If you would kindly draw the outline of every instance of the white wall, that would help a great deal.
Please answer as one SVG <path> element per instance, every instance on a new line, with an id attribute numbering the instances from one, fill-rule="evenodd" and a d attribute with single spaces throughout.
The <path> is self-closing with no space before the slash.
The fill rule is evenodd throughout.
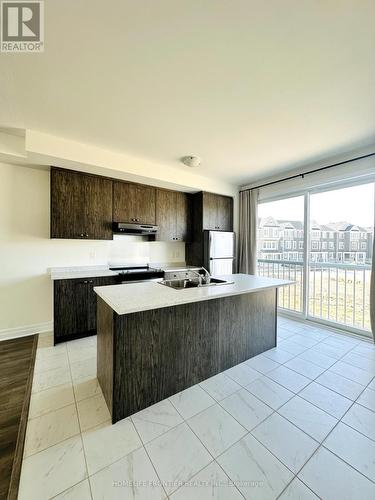
<path id="1" fill-rule="evenodd" d="M 111 241 L 49 240 L 50 209 L 49 172 L 44 169 L 31 168 L 0 163 L 0 261 L 1 265 L 0 278 L 0 334 L 8 330 L 48 323 L 52 320 L 52 284 L 47 273 L 48 268 L 53 267 L 106 264 L 110 261 L 143 262 L 180 262 L 185 260 L 184 243 L 145 242 L 141 237 L 124 236 Z"/>

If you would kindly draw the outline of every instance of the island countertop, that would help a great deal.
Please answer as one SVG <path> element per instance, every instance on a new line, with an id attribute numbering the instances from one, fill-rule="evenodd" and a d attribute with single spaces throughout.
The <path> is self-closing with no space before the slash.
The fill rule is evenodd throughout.
<path id="1" fill-rule="evenodd" d="M 243 294 L 252 293 L 273 288 L 289 285 L 292 281 L 283 280 L 256 276 L 244 274 L 232 274 L 218 277 L 234 283 L 227 284 L 176 290 L 156 282 L 130 283 L 119 285 L 115 285 L 96 287 L 93 290 L 119 315 L 121 315 L 196 302 Z"/>

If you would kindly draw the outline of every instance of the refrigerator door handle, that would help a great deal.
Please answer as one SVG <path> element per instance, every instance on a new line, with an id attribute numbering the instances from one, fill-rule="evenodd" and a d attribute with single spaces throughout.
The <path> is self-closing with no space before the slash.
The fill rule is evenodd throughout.
<path id="1" fill-rule="evenodd" d="M 210 257 L 209 260 L 236 260 L 236 257 L 215 257 L 217 258 Z"/>

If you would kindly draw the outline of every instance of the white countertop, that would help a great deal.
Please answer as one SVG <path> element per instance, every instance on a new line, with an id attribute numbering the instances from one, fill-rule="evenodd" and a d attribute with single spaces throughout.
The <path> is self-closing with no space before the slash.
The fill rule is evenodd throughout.
<path id="1" fill-rule="evenodd" d="M 293 283 L 290 281 L 261 277 L 244 274 L 235 274 L 219 277 L 229 281 L 233 281 L 233 284 L 202 287 L 176 290 L 163 285 L 157 282 L 129 283 L 118 285 L 95 287 L 94 291 L 119 315 L 179 305 L 230 296 L 256 292 L 268 289 L 287 285 Z"/>
<path id="2" fill-rule="evenodd" d="M 71 279 L 80 278 L 92 278 L 97 277 L 116 276 L 118 272 L 110 270 L 108 265 L 99 265 L 97 266 L 82 266 L 66 267 L 50 268 L 49 273 L 50 271 L 51 280 Z"/>
<path id="3" fill-rule="evenodd" d="M 84 278 L 89 278 L 113 276 L 118 275 L 119 271 L 113 271 L 109 269 L 110 265 L 99 265 L 97 266 L 80 266 L 66 267 L 50 268 L 49 271 L 52 280 L 54 280 Z M 188 266 L 183 263 L 167 264 L 158 264 L 150 264 L 151 267 L 160 268 L 166 271 L 175 271 L 187 269 L 198 269 L 200 267 Z M 129 266 L 136 266 L 141 264 L 136 264 L 123 264 Z"/>

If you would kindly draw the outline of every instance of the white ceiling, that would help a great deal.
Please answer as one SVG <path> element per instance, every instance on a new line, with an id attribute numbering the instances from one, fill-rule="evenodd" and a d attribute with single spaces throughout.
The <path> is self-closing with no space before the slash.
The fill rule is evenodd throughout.
<path id="1" fill-rule="evenodd" d="M 241 184 L 289 169 L 303 163 L 365 145 L 375 140 L 375 31 L 374 26 L 375 4 L 374 0 L 204 0 L 90 0 L 47 0 L 45 21 L 45 54 L 0 54 L 0 126 L 35 129 L 78 141 L 159 161 L 185 169 L 177 159 L 186 154 L 195 154 L 204 158 L 198 173 Z"/>

